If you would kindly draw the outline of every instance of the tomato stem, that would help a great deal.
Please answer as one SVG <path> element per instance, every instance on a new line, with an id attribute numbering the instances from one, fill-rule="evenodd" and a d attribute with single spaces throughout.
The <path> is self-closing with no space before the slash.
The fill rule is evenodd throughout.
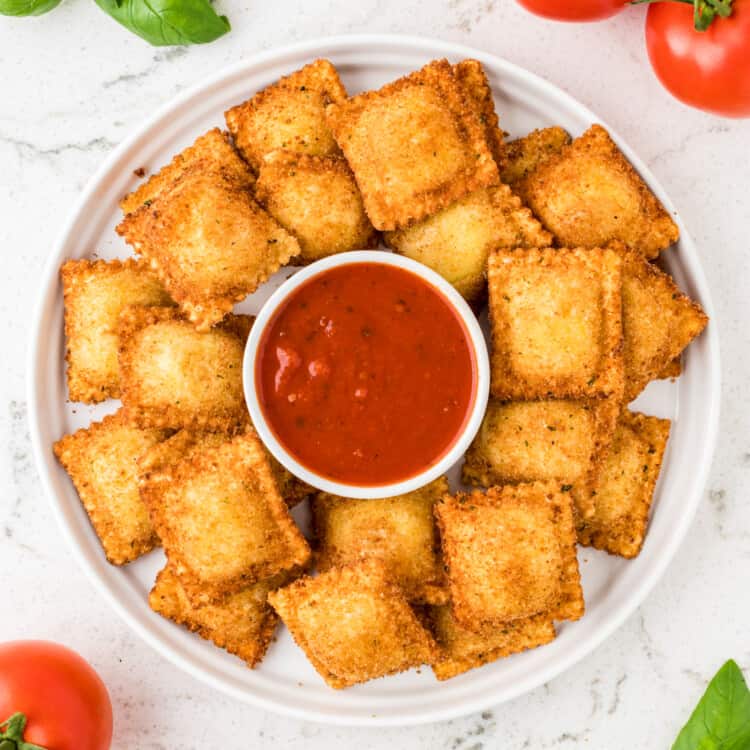
<path id="1" fill-rule="evenodd" d="M 0 750 L 47 750 L 40 746 L 24 741 L 23 736 L 27 721 L 26 715 L 20 712 L 16 712 L 0 724 Z"/>
<path id="2" fill-rule="evenodd" d="M 732 4 L 733 0 L 673 0 L 692 5 L 694 9 L 694 28 L 700 32 L 706 31 L 717 16 L 724 18 L 730 17 L 732 10 Z M 649 4 L 653 2 L 659 2 L 662 0 L 630 0 L 630 4 Z"/>

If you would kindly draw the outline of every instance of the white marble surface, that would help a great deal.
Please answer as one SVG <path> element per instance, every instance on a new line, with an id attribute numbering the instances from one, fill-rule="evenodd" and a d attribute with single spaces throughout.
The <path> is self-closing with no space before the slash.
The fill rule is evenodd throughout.
<path id="1" fill-rule="evenodd" d="M 644 53 L 642 8 L 594 26 L 548 24 L 524 13 L 510 0 L 246 0 L 216 2 L 232 19 L 233 33 L 213 45 L 188 49 L 152 49 L 105 17 L 90 0 L 68 0 L 52 14 L 33 20 L 0 19 L 0 313 L 4 326 L 0 378 L 0 572 L 4 602 L 0 640 L 22 637 L 54 638 L 77 649 L 94 664 L 110 687 L 116 712 L 114 748 L 132 750 L 223 748 L 306 748 L 332 750 L 404 747 L 455 750 L 592 747 L 601 750 L 668 747 L 715 669 L 730 656 L 749 669 L 750 506 L 746 494 L 750 477 L 749 391 L 750 359 L 748 228 L 750 224 L 750 124 L 719 119 L 686 109 L 669 98 L 652 76 Z M 139 641 L 96 595 L 74 563 L 57 530 L 32 463 L 26 417 L 24 364 L 30 315 L 41 270 L 56 232 L 82 187 L 110 149 L 156 107 L 204 75 L 261 49 L 320 35 L 358 32 L 414 33 L 462 42 L 500 55 L 552 80 L 595 110 L 624 136 L 661 179 L 698 243 L 715 300 L 724 362 L 723 416 L 720 443 L 704 499 L 688 537 L 663 580 L 625 625 L 585 661 L 526 697 L 464 719 L 413 728 L 380 730 L 331 728 L 275 716 L 225 698 L 177 670 Z"/>

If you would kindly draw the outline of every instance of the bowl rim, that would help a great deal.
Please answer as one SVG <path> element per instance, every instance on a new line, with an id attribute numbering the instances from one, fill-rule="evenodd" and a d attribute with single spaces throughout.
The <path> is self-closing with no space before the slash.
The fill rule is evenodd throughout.
<path id="1" fill-rule="evenodd" d="M 243 384 L 245 399 L 253 425 L 261 440 L 277 461 L 293 474 L 318 490 L 339 496 L 357 499 L 380 499 L 406 494 L 429 484 L 447 471 L 462 458 L 480 427 L 485 413 L 489 396 L 490 366 L 486 340 L 476 316 L 468 304 L 452 285 L 436 272 L 418 261 L 383 249 L 349 251 L 328 256 L 302 267 L 282 283 L 267 300 L 256 317 L 247 340 L 243 358 Z M 297 460 L 284 446 L 271 429 L 260 405 L 256 386 L 255 365 L 258 348 L 268 324 L 282 304 L 298 289 L 309 281 L 335 268 L 361 264 L 378 264 L 402 269 L 415 275 L 435 290 L 450 306 L 462 322 L 474 357 L 476 374 L 472 405 L 468 416 L 450 448 L 434 463 L 422 471 L 406 479 L 381 485 L 362 485 L 339 482 L 317 473 Z"/>

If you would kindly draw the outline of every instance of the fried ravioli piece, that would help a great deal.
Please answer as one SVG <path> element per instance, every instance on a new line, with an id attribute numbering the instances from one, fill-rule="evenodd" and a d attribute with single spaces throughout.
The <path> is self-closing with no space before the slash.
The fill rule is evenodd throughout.
<path id="1" fill-rule="evenodd" d="M 458 623 L 448 605 L 430 608 L 428 615 L 430 627 L 440 648 L 440 656 L 431 666 L 438 680 L 446 680 L 472 669 L 522 651 L 538 647 L 554 640 L 556 634 L 552 620 L 544 614 L 508 622 L 498 625 L 481 627 L 477 630 L 471 630 Z"/>
<path id="2" fill-rule="evenodd" d="M 709 320 L 700 306 L 682 293 L 671 278 L 653 264 L 648 262 L 636 251 L 623 251 L 623 279 L 622 283 L 625 385 L 626 402 L 635 399 L 651 380 L 666 376 L 673 377 L 675 359 L 677 363 L 677 376 L 680 371 L 679 356 L 692 340 L 700 334 Z"/>
<path id="3" fill-rule="evenodd" d="M 116 229 L 134 249 L 146 259 L 171 295 L 195 326 L 204 330 L 222 319 L 236 303 L 251 293 L 272 274 L 300 252 L 298 242 L 256 203 L 247 189 L 222 171 L 204 169 L 198 163 L 187 168 L 182 175 L 152 201 L 129 213 Z"/>
<path id="4" fill-rule="evenodd" d="M 678 227 L 661 204 L 617 147 L 603 127 L 594 124 L 585 133 L 514 185 L 515 189 L 545 227 L 555 235 L 558 244 L 563 247 L 601 247 L 616 239 L 641 252 L 648 258 L 655 258 L 660 251 L 676 242 L 679 237 Z"/>
<path id="5" fill-rule="evenodd" d="M 247 101 L 228 110 L 225 114 L 226 123 L 242 155 L 255 170 L 260 170 L 265 155 L 280 149 L 313 155 L 327 155 L 340 153 L 325 117 L 325 108 L 328 104 L 347 100 L 347 93 L 332 62 L 324 59 L 318 59 L 263 90 Z"/>
<path id="6" fill-rule="evenodd" d="M 436 604 L 447 602 L 447 591 L 433 515 L 433 506 L 449 489 L 446 477 L 441 477 L 424 487 L 408 494 L 383 499 L 365 500 L 351 499 L 320 493 L 313 502 L 313 515 L 318 545 L 316 560 L 318 570 L 324 572 L 332 568 L 354 563 L 364 558 L 381 558 L 387 564 L 391 578 L 402 588 L 408 600 Z"/>
<path id="7" fill-rule="evenodd" d="M 150 273 L 145 263 L 130 258 L 126 260 L 69 260 L 62 265 L 60 272 L 63 288 L 65 318 L 67 377 L 69 396 L 72 401 L 95 403 L 110 398 L 119 398 L 120 392 L 118 360 L 118 320 L 121 310 L 128 305 L 153 305 L 162 306 L 172 304 L 168 294 L 156 277 Z"/>
<path id="8" fill-rule="evenodd" d="M 197 607 L 192 604 L 174 571 L 167 565 L 158 575 L 149 596 L 149 604 L 152 610 L 166 618 L 184 626 L 220 647 L 244 660 L 250 668 L 254 668 L 263 658 L 273 637 L 279 618 L 267 602 L 268 591 L 288 582 L 290 576 L 283 574 L 258 582 L 239 592 L 228 596 L 221 602 Z"/>
<path id="9" fill-rule="evenodd" d="M 550 157 L 560 152 L 564 146 L 568 145 L 572 141 L 569 135 L 562 127 L 554 126 L 535 130 L 523 137 L 516 139 L 505 144 L 506 159 L 500 174 L 502 182 L 513 187 L 521 180 L 536 169 Z"/>
<path id="10" fill-rule="evenodd" d="M 621 270 L 621 259 L 616 251 L 609 249 L 547 249 L 501 250 L 491 254 L 488 261 L 489 310 L 492 333 L 491 386 L 493 396 L 505 400 L 527 400 L 551 398 L 587 398 L 607 396 L 621 397 L 623 388 Z"/>
<path id="11" fill-rule="evenodd" d="M 581 545 L 593 547 L 628 558 L 636 557 L 642 548 L 651 504 L 670 430 L 670 420 L 623 411 L 613 442 L 592 490 L 595 509 L 593 517 L 578 520 L 578 540 Z"/>
<path id="12" fill-rule="evenodd" d="M 330 570 L 314 578 L 304 577 L 286 587 L 270 593 L 268 599 L 289 629 L 295 641 L 328 685 L 340 689 L 375 678 L 400 672 L 436 660 L 437 648 L 430 634 L 422 627 L 399 587 L 389 579 L 386 565 L 382 560 L 369 558 L 352 565 Z"/>
<path id="13" fill-rule="evenodd" d="M 300 255 L 295 262 L 307 263 L 332 254 L 358 249 L 373 248 L 378 245 L 378 236 L 366 215 L 360 194 L 353 176 L 345 160 L 338 156 L 314 156 L 283 151 L 277 151 L 267 157 L 260 169 L 256 192 L 257 200 L 282 226 L 297 238 L 301 249 Z"/>
<path id="14" fill-rule="evenodd" d="M 175 308 L 145 307 L 128 307 L 121 313 L 119 331 L 120 343 L 119 358 L 122 399 L 127 417 L 140 427 L 189 428 L 220 432 L 228 431 L 247 422 L 248 417 L 242 387 L 242 364 L 246 339 L 252 319 L 247 316 L 231 315 L 219 325 L 205 332 L 197 331 Z"/>
<path id="15" fill-rule="evenodd" d="M 498 247 L 548 247 L 553 239 L 505 184 L 477 190 L 420 222 L 401 230 L 386 234 L 386 244 L 397 252 L 427 265 L 445 278 L 470 302 L 476 305 L 482 301 L 486 291 L 486 269 L 489 252 Z"/>
<path id="16" fill-rule="evenodd" d="M 378 230 L 394 230 L 420 220 L 475 190 L 499 182 L 498 170 L 475 108 L 454 75 L 447 60 L 439 60 L 376 91 L 362 93 L 342 103 L 329 105 L 326 111 L 329 124 L 353 171 L 371 222 Z"/>
<path id="17" fill-rule="evenodd" d="M 141 476 L 140 490 L 171 565 L 191 602 L 196 605 L 220 601 L 226 596 L 238 592 L 260 580 L 307 563 L 310 553 L 307 543 L 291 518 L 276 485 L 264 448 L 253 431 L 247 431 L 220 445 L 208 448 L 179 462 Z"/>
<path id="18" fill-rule="evenodd" d="M 199 137 L 191 146 L 174 157 L 171 162 L 143 183 L 138 188 L 122 199 L 120 206 L 125 215 L 131 213 L 145 204 L 152 202 L 158 195 L 167 190 L 190 167 L 197 164 L 208 170 L 220 171 L 246 188 L 251 189 L 255 181 L 252 173 L 232 146 L 228 135 L 216 127 Z"/>
<path id="19" fill-rule="evenodd" d="M 139 494 L 137 478 L 137 459 L 145 451 L 166 438 L 169 432 L 159 429 L 139 429 L 128 423 L 121 408 L 118 412 L 62 438 L 54 444 L 54 453 L 72 480 L 110 563 L 120 565 L 130 562 L 154 548 L 159 542 Z"/>
<path id="20" fill-rule="evenodd" d="M 506 158 L 505 153 L 504 134 L 500 127 L 488 78 L 484 69 L 480 62 L 474 59 L 466 59 L 453 66 L 453 73 L 476 108 L 480 121 L 484 128 L 486 139 L 498 167 L 502 167 Z"/>
<path id="21" fill-rule="evenodd" d="M 682 366 L 681 357 L 676 357 L 660 370 L 657 379 L 671 379 L 679 377 L 682 372 Z"/>
<path id="22" fill-rule="evenodd" d="M 558 482 L 535 482 L 487 489 L 486 495 L 479 491 L 446 496 L 435 507 L 449 583 L 453 614 L 462 626 L 473 629 L 543 614 L 550 619 L 577 619 L 582 617 L 584 606 L 577 561 L 573 508 L 569 492 L 561 492 Z"/>

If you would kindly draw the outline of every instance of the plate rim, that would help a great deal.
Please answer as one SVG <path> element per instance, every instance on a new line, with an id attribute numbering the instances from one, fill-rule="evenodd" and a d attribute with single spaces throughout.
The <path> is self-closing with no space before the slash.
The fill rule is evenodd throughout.
<path id="1" fill-rule="evenodd" d="M 164 103 L 149 117 L 139 122 L 107 156 L 91 177 L 68 213 L 45 264 L 31 325 L 26 374 L 29 429 L 35 464 L 54 516 L 78 564 L 94 587 L 128 626 L 156 651 L 179 668 L 223 693 L 262 709 L 320 723 L 347 726 L 406 726 L 450 719 L 494 706 L 520 696 L 561 674 L 599 646 L 634 613 L 663 575 L 688 531 L 706 486 L 718 438 L 721 388 L 721 369 L 717 320 L 704 270 L 695 244 L 659 181 L 616 131 L 577 99 L 546 79 L 496 55 L 465 45 L 417 35 L 385 34 L 343 34 L 310 39 L 261 51 L 208 75 Z M 43 348 L 43 324 L 66 244 L 83 209 L 107 174 L 143 134 L 172 111 L 226 79 L 290 55 L 333 53 L 343 47 L 386 47 L 390 46 L 420 54 L 453 57 L 471 57 L 528 80 L 545 91 L 549 98 L 576 109 L 593 122 L 601 123 L 680 225 L 682 244 L 691 260 L 690 277 L 704 308 L 712 321 L 705 333 L 711 389 L 705 393 L 708 400 L 708 417 L 702 437 L 701 460 L 681 515 L 677 518 L 669 540 L 644 577 L 588 638 L 583 639 L 551 663 L 518 682 L 501 696 L 489 692 L 464 699 L 449 709 L 426 709 L 409 716 L 382 713 L 377 715 L 345 715 L 300 707 L 294 704 L 282 705 L 259 694 L 234 686 L 203 670 L 172 645 L 167 646 L 135 617 L 115 595 L 76 542 L 74 531 L 68 524 L 48 470 L 46 451 L 50 448 L 42 445 L 39 426 L 38 376 Z"/>

